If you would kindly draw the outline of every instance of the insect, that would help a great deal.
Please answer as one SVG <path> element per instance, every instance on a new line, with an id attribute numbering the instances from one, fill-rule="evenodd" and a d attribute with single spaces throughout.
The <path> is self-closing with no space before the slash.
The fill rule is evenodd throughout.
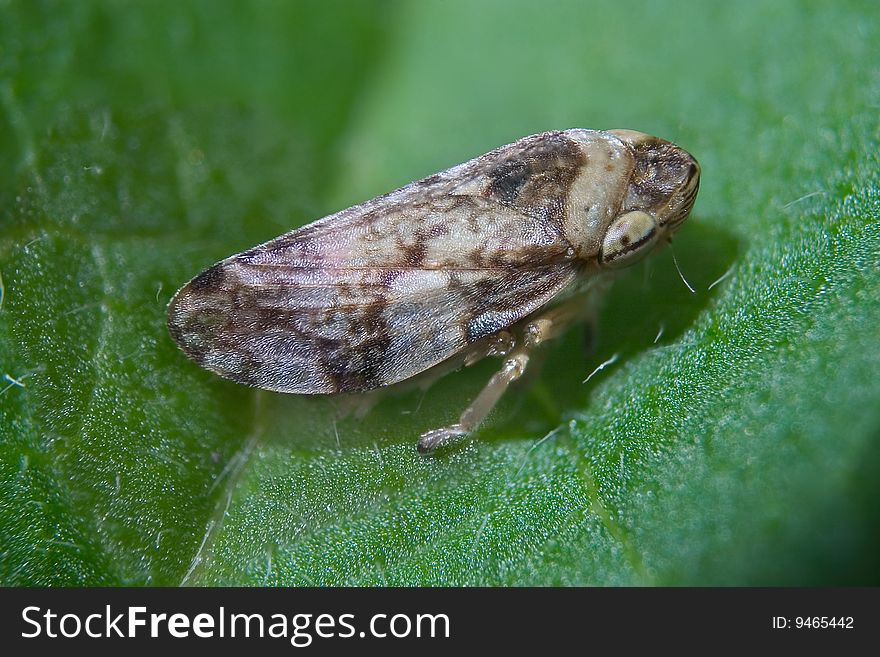
<path id="1" fill-rule="evenodd" d="M 503 365 L 454 424 L 422 433 L 417 447 L 424 453 L 475 430 L 511 382 L 522 376 L 533 350 L 586 314 L 583 295 L 604 272 L 628 266 L 669 240 L 690 213 L 699 187 L 700 167 L 690 154 L 670 142 L 635 131 L 570 129 L 533 135 L 359 205 L 338 212 L 217 263 L 187 283 L 171 300 L 168 310 L 169 333 L 186 355 L 208 370 L 242 384 L 286 393 L 321 394 L 360 392 L 391 385 L 444 365 L 471 364 L 487 356 L 503 356 Z"/>

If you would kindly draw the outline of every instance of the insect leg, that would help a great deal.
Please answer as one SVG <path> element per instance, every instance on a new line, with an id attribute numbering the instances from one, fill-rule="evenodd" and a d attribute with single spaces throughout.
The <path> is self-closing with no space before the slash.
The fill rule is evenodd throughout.
<path id="1" fill-rule="evenodd" d="M 460 417 L 458 422 L 449 426 L 425 432 L 421 435 L 418 445 L 419 452 L 427 453 L 452 440 L 474 431 L 485 418 L 510 384 L 521 376 L 529 360 L 529 355 L 526 348 L 521 348 L 512 353 L 505 361 L 501 369 L 494 375 L 472 403 L 465 410 Z"/>
<path id="2" fill-rule="evenodd" d="M 578 295 L 555 307 L 527 323 L 524 330 L 524 339 L 527 346 L 537 346 L 560 335 L 573 323 L 593 315 L 585 295 Z"/>
<path id="3" fill-rule="evenodd" d="M 481 344 L 467 355 L 464 360 L 464 366 L 468 367 L 478 362 L 486 357 L 499 356 L 506 356 L 512 352 L 516 344 L 513 334 L 505 330 L 503 330 L 489 337 Z"/>
<path id="4" fill-rule="evenodd" d="M 583 298 L 575 297 L 562 304 L 531 320 L 526 324 L 523 331 L 524 337 L 523 344 L 509 353 L 500 370 L 493 376 L 471 404 L 464 410 L 457 423 L 423 433 L 419 439 L 418 450 L 422 453 L 427 453 L 440 446 L 474 431 L 487 416 L 510 384 L 522 376 L 530 359 L 530 353 L 534 347 L 560 334 L 573 322 L 581 318 L 583 314 Z"/>

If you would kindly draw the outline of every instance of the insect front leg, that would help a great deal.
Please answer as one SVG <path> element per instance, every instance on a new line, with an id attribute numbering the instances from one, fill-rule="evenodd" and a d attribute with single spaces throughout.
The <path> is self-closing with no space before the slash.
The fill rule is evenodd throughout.
<path id="1" fill-rule="evenodd" d="M 525 371 L 529 361 L 531 351 L 540 344 L 558 335 L 583 314 L 582 299 L 574 298 L 529 321 L 524 327 L 522 345 L 512 350 L 507 356 L 500 370 L 493 376 L 471 404 L 462 413 L 457 423 L 422 433 L 418 443 L 419 453 L 428 453 L 440 446 L 471 433 L 481 424 L 511 383 L 520 378 Z"/>

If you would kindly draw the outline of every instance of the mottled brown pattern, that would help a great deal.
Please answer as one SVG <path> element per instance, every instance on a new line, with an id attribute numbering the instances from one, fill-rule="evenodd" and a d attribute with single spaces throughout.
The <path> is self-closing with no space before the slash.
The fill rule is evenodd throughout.
<path id="1" fill-rule="evenodd" d="M 487 174 L 491 181 L 486 191 L 486 196 L 507 204 L 513 203 L 531 174 L 530 166 L 527 162 L 519 161 L 503 162 Z"/>
<path id="2" fill-rule="evenodd" d="M 628 208 L 650 211 L 665 205 L 683 181 L 698 174 L 697 166 L 692 157 L 673 144 L 653 137 L 640 143 L 634 148 L 635 164 L 630 189 Z M 685 216 L 691 207 L 687 207 L 684 212 Z M 691 205 L 696 194 L 694 189 Z"/>
<path id="3" fill-rule="evenodd" d="M 368 390 L 407 379 L 514 325 L 553 302 L 600 267 L 599 246 L 618 216 L 635 208 L 648 210 L 670 232 L 691 209 L 700 171 L 688 154 L 667 142 L 629 131 L 601 132 L 575 129 L 530 136 L 380 197 L 322 219 L 218 263 L 186 284 L 169 303 L 168 324 L 171 336 L 189 357 L 213 372 L 245 384 L 279 391 L 311 394 Z"/>
<path id="4" fill-rule="evenodd" d="M 194 291 L 206 293 L 214 292 L 222 288 L 225 277 L 224 268 L 220 265 L 215 265 L 195 277 L 189 284 L 190 289 Z"/>
<path id="5" fill-rule="evenodd" d="M 409 268 L 422 268 L 425 262 L 425 258 L 427 254 L 427 246 L 428 236 L 423 234 L 417 234 L 414 241 L 410 244 L 406 245 L 400 245 L 398 251 L 400 260 L 403 265 Z"/>
<path id="6" fill-rule="evenodd" d="M 534 142 L 530 147 L 518 151 L 487 172 L 489 182 L 483 195 L 531 216 L 536 216 L 547 220 L 562 221 L 566 201 L 569 197 L 573 181 L 587 160 L 576 144 L 562 133 L 552 133 L 542 140 Z"/>

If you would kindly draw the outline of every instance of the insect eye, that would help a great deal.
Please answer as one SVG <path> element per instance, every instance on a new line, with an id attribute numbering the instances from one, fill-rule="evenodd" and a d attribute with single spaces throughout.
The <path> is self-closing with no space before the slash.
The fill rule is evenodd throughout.
<path id="1" fill-rule="evenodd" d="M 600 262 L 604 267 L 615 268 L 631 265 L 650 252 L 657 239 L 657 227 L 654 218 L 650 215 L 641 211 L 634 211 L 623 215 L 613 222 L 607 231 L 603 240 L 600 256 Z"/>

